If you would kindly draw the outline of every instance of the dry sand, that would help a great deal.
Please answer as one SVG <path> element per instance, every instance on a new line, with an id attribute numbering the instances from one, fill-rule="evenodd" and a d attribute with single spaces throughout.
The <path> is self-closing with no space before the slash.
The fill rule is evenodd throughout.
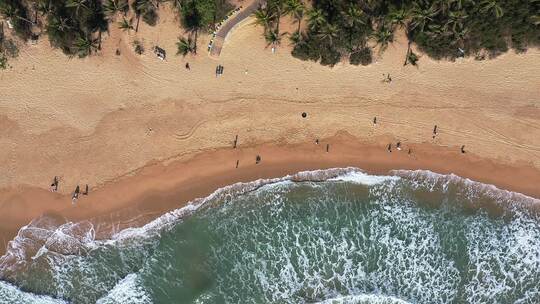
<path id="1" fill-rule="evenodd" d="M 435 61 L 422 56 L 418 67 L 402 66 L 407 44 L 402 35 L 374 64 L 366 67 L 343 64 L 330 68 L 294 59 L 285 39 L 275 55 L 266 47 L 260 29 L 245 21 L 228 37 L 218 60 L 209 58 L 205 50 L 209 37 L 201 35 L 198 55 L 184 57 L 174 56 L 176 37 L 182 34 L 175 15 L 164 5 L 157 27 L 149 27 L 141 22 L 139 33 L 122 33 L 113 25 L 99 55 L 83 59 L 69 59 L 42 39 L 36 46 L 22 47 L 19 59 L 10 61 L 13 68 L 0 72 L 0 226 L 4 244 L 23 225 L 46 211 L 59 212 L 72 220 L 100 216 L 108 216 L 131 205 L 131 212 L 153 215 L 180 206 L 188 200 L 232 182 L 279 176 L 299 170 L 352 165 L 382 173 L 393 168 L 419 168 L 460 175 L 540 198 L 540 50 L 531 48 L 526 54 L 507 53 L 493 60 L 462 59 L 455 62 Z M 77 184 L 91 184 L 91 195 L 72 208 L 69 194 Z M 386 152 L 386 144 L 400 140 L 404 146 L 413 146 L 413 157 Z M 332 141 L 331 153 L 315 152 L 315 137 Z M 261 153 L 264 163 L 233 170 L 237 158 L 242 164 L 254 162 L 255 153 Z M 60 193 L 54 194 L 46 191 L 54 175 L 61 176 Z M 131 42 L 136 39 L 143 41 L 147 50 L 145 55 L 134 54 Z M 167 50 L 167 59 L 161 62 L 150 51 L 154 44 Z M 230 150 L 231 144 L 238 133 L 242 150 Z M 215 68 L 218 63 L 225 67 L 223 77 L 215 78 Z M 391 73 L 392 83 L 382 83 L 383 73 Z M 438 136 L 432 140 L 433 125 L 438 125 Z M 460 145 L 465 145 L 466 155 L 459 153 Z M 185 62 L 190 62 L 191 70 L 184 69 Z M 309 113 L 306 119 L 301 118 L 302 111 Z M 378 122 L 375 128 L 372 123 L 374 115 Z M 122 52 L 120 56 L 114 55 L 117 48 Z"/>

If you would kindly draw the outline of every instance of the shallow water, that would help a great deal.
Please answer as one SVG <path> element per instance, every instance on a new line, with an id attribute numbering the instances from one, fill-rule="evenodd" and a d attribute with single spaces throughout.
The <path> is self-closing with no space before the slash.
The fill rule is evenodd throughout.
<path id="1" fill-rule="evenodd" d="M 531 205 L 539 204 L 538 200 L 453 176 L 440 175 L 425 171 L 395 171 L 392 176 L 371 176 L 352 169 L 307 172 L 291 177 L 230 186 L 218 191 L 206 199 L 196 201 L 190 206 L 167 214 L 141 228 L 124 230 L 107 241 L 94 241 L 91 223 L 55 225 L 54 221 L 41 220 L 22 229 L 7 255 L 0 259 L 0 276 L 11 283 L 0 282 L 0 303 L 229 303 L 540 303 L 540 222 Z"/>

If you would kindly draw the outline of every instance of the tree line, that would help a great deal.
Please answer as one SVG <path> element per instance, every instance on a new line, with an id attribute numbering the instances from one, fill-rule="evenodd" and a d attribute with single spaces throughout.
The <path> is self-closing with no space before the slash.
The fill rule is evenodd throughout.
<path id="1" fill-rule="evenodd" d="M 292 55 L 303 60 L 319 61 L 323 65 L 333 65 L 346 58 L 353 64 L 369 64 L 372 60 L 374 45 L 381 53 L 393 41 L 396 30 L 404 30 L 409 41 L 409 47 L 403 64 L 416 64 L 418 57 L 410 48 L 410 43 L 415 43 L 421 51 L 436 59 L 454 59 L 458 57 L 475 55 L 480 58 L 486 54 L 492 58 L 512 48 L 518 52 L 524 52 L 530 46 L 538 46 L 540 41 L 540 0 L 365 0 L 361 1 L 341 0 L 313 0 L 307 5 L 300 0 L 268 0 L 266 4 L 260 7 L 255 14 L 256 23 L 264 27 L 264 36 L 269 46 L 281 43 L 285 33 L 279 32 L 280 17 L 290 15 L 297 24 L 296 31 L 287 34 L 293 48 Z"/>
<path id="2" fill-rule="evenodd" d="M 518 52 L 523 52 L 530 46 L 538 46 L 540 41 L 540 0 L 312 0 L 308 5 L 299 0 L 269 0 L 255 12 L 255 22 L 264 28 L 263 34 L 269 45 L 277 46 L 287 35 L 293 48 L 292 55 L 299 59 L 317 61 L 324 65 L 333 65 L 346 58 L 353 64 L 368 65 L 372 60 L 374 45 L 381 53 L 393 41 L 396 30 L 404 30 L 410 43 L 416 44 L 421 51 L 436 59 L 454 59 L 461 56 L 496 56 L 512 48 Z M 157 23 L 159 4 L 169 1 L 178 13 L 183 27 L 187 32 L 187 37 L 180 37 L 177 45 L 179 54 L 197 53 L 197 34 L 202 30 L 212 30 L 217 22 L 221 21 L 232 7 L 226 0 L 0 0 L 0 14 L 9 21 L 13 30 L 20 39 L 27 41 L 42 32 L 46 33 L 52 46 L 59 48 L 67 55 L 85 57 L 100 49 L 102 33 L 107 32 L 110 26 L 116 26 L 126 31 L 138 31 L 140 20 L 152 26 Z M 297 24 L 295 32 L 285 33 L 280 30 L 280 19 L 286 15 L 290 15 Z M 418 57 L 409 47 L 403 63 L 416 64 Z M 5 48 L 0 43 L 0 56 Z"/>
<path id="3" fill-rule="evenodd" d="M 196 41 L 197 33 L 201 30 L 210 29 L 225 16 L 232 6 L 225 0 L 69 0 L 0 0 L 0 14 L 9 21 L 15 34 L 24 41 L 35 38 L 39 33 L 45 32 L 52 46 L 61 49 L 66 55 L 84 57 L 90 55 L 101 48 L 101 38 L 103 33 L 108 31 L 111 25 L 126 31 L 138 31 L 141 20 L 151 26 L 156 25 L 158 18 L 158 7 L 165 2 L 169 2 L 179 14 L 182 25 Z M 135 18 L 128 18 L 131 14 Z"/>

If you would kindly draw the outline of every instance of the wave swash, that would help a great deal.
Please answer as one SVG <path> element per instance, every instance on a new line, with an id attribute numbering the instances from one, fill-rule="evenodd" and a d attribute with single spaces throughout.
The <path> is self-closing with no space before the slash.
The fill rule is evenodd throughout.
<path id="1" fill-rule="evenodd" d="M 372 176 L 354 168 L 345 168 L 303 172 L 282 178 L 235 184 L 218 190 L 207 198 L 195 200 L 185 207 L 165 214 L 142 227 L 125 229 L 106 240 L 97 240 L 91 222 L 65 223 L 43 216 L 22 228 L 0 261 L 0 303 L 331 303 L 540 303 L 540 223 L 537 211 L 538 200 L 452 175 L 442 175 L 426 171 L 392 171 L 390 176 Z"/>

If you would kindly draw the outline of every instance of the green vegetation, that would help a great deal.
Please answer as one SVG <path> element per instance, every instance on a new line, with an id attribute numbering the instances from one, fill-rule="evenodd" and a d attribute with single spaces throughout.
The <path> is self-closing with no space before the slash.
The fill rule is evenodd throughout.
<path id="1" fill-rule="evenodd" d="M 0 53 L 0 70 L 6 69 L 8 67 L 7 58 L 5 54 L 4 53 Z"/>
<path id="2" fill-rule="evenodd" d="M 141 19 L 146 23 L 153 26 L 158 22 L 158 6 L 164 2 L 171 2 L 180 15 L 183 27 L 188 30 L 196 52 L 197 33 L 201 30 L 212 30 L 215 23 L 221 21 L 233 7 L 225 0 L 0 0 L 0 14 L 13 25 L 13 32 L 24 41 L 28 40 L 42 32 L 46 33 L 52 46 L 61 49 L 66 55 L 83 57 L 93 54 L 101 48 L 101 34 L 108 31 L 109 23 L 113 23 L 124 31 L 138 30 Z M 140 43 L 134 47 L 139 51 L 144 51 Z M 134 20 L 127 17 L 131 9 Z M 2 53 L 2 58 L 6 57 Z M 1 59 L 3 63 L 6 59 Z"/>
<path id="3" fill-rule="evenodd" d="M 177 55 L 181 55 L 185 57 L 188 53 L 191 53 L 196 54 L 196 45 L 194 41 L 193 41 L 191 37 L 186 38 L 182 37 L 180 37 L 179 36 L 177 44 L 176 42 L 177 48 Z"/>
<path id="4" fill-rule="evenodd" d="M 292 55 L 300 59 L 316 61 L 331 66 L 346 58 L 354 65 L 372 63 L 373 49 L 383 52 L 395 39 L 396 31 L 403 30 L 409 40 L 409 47 L 404 57 L 404 64 L 416 65 L 420 57 L 409 48 L 412 43 L 422 52 L 435 59 L 454 59 L 461 56 L 474 56 L 479 59 L 496 56 L 512 48 L 518 52 L 524 52 L 530 46 L 540 45 L 540 0 L 365 0 L 361 1 L 341 0 L 312 0 L 308 5 L 299 0 L 269 0 L 255 12 L 256 23 L 264 28 L 263 34 L 269 46 L 275 47 L 281 44 L 286 33 L 280 32 L 280 21 L 283 16 L 290 16 L 296 25 L 296 30 L 288 35 L 290 43 L 293 47 Z M 0 0 L 0 14 L 9 22 L 18 38 L 26 41 L 45 31 L 52 46 L 59 48 L 68 55 L 83 57 L 93 54 L 100 49 L 102 32 L 107 32 L 110 22 L 126 32 L 137 31 L 141 20 L 151 26 L 157 24 L 159 4 L 167 2 L 178 12 L 182 26 L 186 30 L 187 38 L 181 38 L 178 43 L 179 54 L 196 53 L 199 31 L 212 31 L 233 7 L 225 0 Z M 2 62 L 8 56 L 3 45 Z"/>
<path id="5" fill-rule="evenodd" d="M 134 42 L 133 40 L 133 45 L 135 53 L 139 54 L 140 55 L 144 54 L 145 50 L 143 45 L 139 40 L 135 40 Z"/>
<path id="6" fill-rule="evenodd" d="M 13 39 L 9 39 L 5 37 L 3 25 L 0 24 L 0 69 L 2 70 L 7 68 L 8 66 L 8 58 L 14 58 L 18 56 L 19 52 L 19 50 L 16 44 Z"/>
<path id="7" fill-rule="evenodd" d="M 211 30 L 215 28 L 215 24 L 221 21 L 233 7 L 225 0 L 174 0 L 173 3 L 178 10 L 181 17 L 181 21 L 183 28 L 187 31 L 189 35 L 188 39 L 193 42 L 192 48 L 189 52 L 196 54 L 197 48 L 197 41 L 199 30 Z M 184 52 L 180 50 L 180 46 L 179 47 L 180 54 Z"/>
<path id="8" fill-rule="evenodd" d="M 12 0 L 0 0 L 0 14 L 4 16 L 9 19 L 14 28 L 14 32 L 23 40 L 28 40 L 32 34 L 31 29 L 34 23 L 30 19 L 28 7 L 22 1 Z"/>
<path id="9" fill-rule="evenodd" d="M 298 30 L 290 35 L 290 40 L 294 47 L 292 54 L 299 59 L 317 61 L 324 65 L 334 65 L 344 58 L 348 58 L 351 64 L 369 64 L 372 60 L 372 48 L 377 45 L 379 52 L 383 52 L 394 39 L 395 32 L 400 29 L 404 30 L 410 42 L 416 44 L 420 50 L 435 59 L 454 59 L 461 56 L 477 55 L 485 51 L 491 58 L 512 48 L 519 52 L 524 52 L 529 45 L 540 45 L 540 0 L 407 0 L 403 1 L 391 0 L 370 0 L 357 2 L 348 0 L 312 0 L 310 9 L 299 0 L 269 0 L 266 6 L 260 8 L 255 12 L 256 23 L 264 28 L 264 37 L 270 43 L 274 43 L 277 37 L 281 37 L 279 30 L 279 20 L 282 15 L 289 14 L 298 24 Z M 405 55 L 405 64 L 417 65 L 419 57 L 409 49 Z M 307 23 L 303 32 L 300 24 L 305 16 Z"/>
<path id="10" fill-rule="evenodd" d="M 160 2 L 159 0 L 155 1 L 151 0 L 132 0 L 131 7 L 137 17 L 137 21 L 135 31 L 138 31 L 141 16 L 143 19 L 143 21 L 153 27 L 157 22 L 158 16 L 156 11 Z"/>
<path id="11" fill-rule="evenodd" d="M 122 31 L 127 31 L 134 30 L 133 24 L 132 26 L 133 21 L 134 20 L 130 19 L 129 20 L 124 17 L 123 17 L 122 21 L 118 23 L 120 29 L 124 30 Z"/>

